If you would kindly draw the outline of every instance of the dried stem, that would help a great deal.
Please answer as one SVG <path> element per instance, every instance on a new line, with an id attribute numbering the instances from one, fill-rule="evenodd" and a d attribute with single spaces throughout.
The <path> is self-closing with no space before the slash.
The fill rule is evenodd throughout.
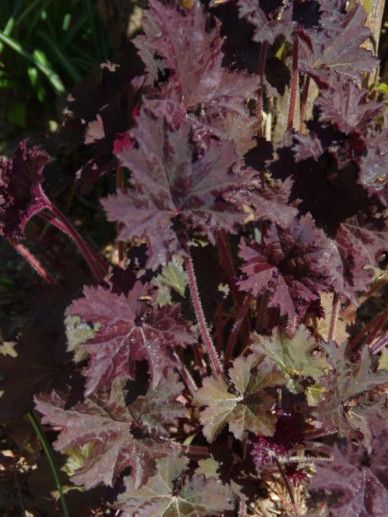
<path id="1" fill-rule="evenodd" d="M 269 42 L 265 41 L 261 43 L 259 55 L 257 73 L 259 77 L 259 87 L 257 101 L 257 113 L 259 130 L 258 131 L 260 137 L 263 133 L 263 105 L 264 83 L 264 76 L 268 50 L 268 43 Z"/>
<path id="2" fill-rule="evenodd" d="M 334 337 L 335 330 L 340 304 L 340 299 L 337 293 L 334 293 L 331 312 L 330 319 L 328 334 L 328 340 L 329 342 L 333 341 Z"/>
<path id="3" fill-rule="evenodd" d="M 223 370 L 222 365 L 219 357 L 211 337 L 207 324 L 200 298 L 195 274 L 193 262 L 188 249 L 185 261 L 185 266 L 188 277 L 188 283 L 189 287 L 194 310 L 198 323 L 201 336 L 208 353 L 213 372 L 218 376 L 222 376 Z"/>
<path id="4" fill-rule="evenodd" d="M 289 131 L 293 126 L 296 103 L 298 84 L 298 72 L 299 50 L 299 43 L 298 36 L 295 35 L 292 50 L 292 65 L 291 76 L 290 93 L 289 112 L 288 110 L 287 128 Z"/>
<path id="5" fill-rule="evenodd" d="M 10 243 L 13 247 L 28 263 L 35 271 L 40 277 L 50 284 L 56 283 L 50 274 L 39 261 L 23 244 L 19 243 L 9 240 Z"/>

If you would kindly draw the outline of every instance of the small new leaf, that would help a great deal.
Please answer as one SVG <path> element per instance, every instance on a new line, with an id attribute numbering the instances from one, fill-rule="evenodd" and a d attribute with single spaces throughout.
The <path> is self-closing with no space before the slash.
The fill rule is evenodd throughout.
<path id="1" fill-rule="evenodd" d="M 292 392 L 299 392 L 301 387 L 299 382 L 305 379 L 311 378 L 317 383 L 330 370 L 331 366 L 326 359 L 321 353 L 315 351 L 316 343 L 307 329 L 303 326 L 299 326 L 293 337 L 289 337 L 281 332 L 277 329 L 271 337 L 255 335 L 254 340 L 254 350 L 265 354 L 289 380 L 288 387 Z"/>
<path id="2" fill-rule="evenodd" d="M 270 411 L 274 401 L 271 395 L 265 392 L 265 388 L 281 385 L 284 381 L 283 376 L 275 372 L 264 363 L 259 364 L 260 358 L 255 353 L 247 357 L 239 357 L 233 362 L 233 366 L 229 371 L 230 386 L 221 378 L 208 377 L 204 379 L 203 384 L 196 394 L 196 400 L 199 405 L 207 407 L 201 411 L 200 420 L 203 426 L 203 432 L 209 443 L 213 442 L 224 426 L 228 423 L 230 432 L 238 439 L 242 439 L 246 431 L 250 431 L 268 436 L 272 436 L 275 430 L 276 418 Z"/>
<path id="3" fill-rule="evenodd" d="M 123 517 L 143 516 L 152 517 L 205 517 L 216 516 L 227 510 L 232 510 L 234 506 L 233 495 L 229 486 L 222 484 L 215 476 L 206 479 L 204 475 L 195 474 L 191 476 L 187 473 L 188 459 L 174 456 L 157 461 L 157 473 L 148 480 L 147 484 L 137 489 L 131 478 L 125 478 L 126 489 L 124 493 L 119 496 L 117 506 L 122 512 Z M 178 489 L 175 482 L 179 479 Z"/>
<path id="4" fill-rule="evenodd" d="M 187 277 L 183 267 L 183 260 L 181 256 L 177 255 L 167 264 L 163 268 L 161 273 L 151 282 L 158 287 L 158 293 L 156 297 L 156 301 L 160 307 L 172 303 L 171 290 L 173 290 L 181 296 L 184 297 L 187 284 Z"/>

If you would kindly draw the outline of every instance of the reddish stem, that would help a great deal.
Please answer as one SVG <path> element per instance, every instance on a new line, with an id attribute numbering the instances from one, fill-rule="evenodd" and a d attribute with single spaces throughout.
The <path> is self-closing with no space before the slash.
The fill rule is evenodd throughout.
<path id="1" fill-rule="evenodd" d="M 28 263 L 36 272 L 36 273 L 48 283 L 51 284 L 55 284 L 54 280 L 37 258 L 22 244 L 9 240 L 10 243 L 14 248 Z"/>
<path id="2" fill-rule="evenodd" d="M 218 376 L 222 376 L 223 370 L 221 362 L 211 337 L 203 310 L 199 294 L 192 258 L 188 250 L 187 251 L 187 255 L 185 261 L 185 267 L 188 277 L 188 281 L 193 307 L 198 323 L 201 336 L 208 353 L 213 372 Z"/>
<path id="3" fill-rule="evenodd" d="M 333 341 L 334 337 L 336 323 L 338 315 L 338 313 L 340 305 L 340 300 L 339 296 L 335 293 L 333 297 L 332 308 L 331 312 L 330 319 L 328 334 L 328 340 L 329 342 Z"/>
<path id="4" fill-rule="evenodd" d="M 57 219 L 60 224 L 53 224 L 56 226 L 72 238 L 88 265 L 93 275 L 98 282 L 104 278 L 106 272 L 106 268 L 99 257 L 93 252 L 70 221 L 66 217 L 56 206 L 55 204 L 50 202 L 49 208 L 52 213 Z"/>
<path id="5" fill-rule="evenodd" d="M 183 363 L 179 356 L 175 351 L 173 355 L 178 365 L 183 379 L 187 387 L 193 396 L 195 396 L 195 394 L 198 389 L 198 388 L 194 380 L 189 371 Z"/>
<path id="6" fill-rule="evenodd" d="M 238 517 L 245 517 L 247 516 L 246 503 L 241 499 L 240 498 L 239 506 L 239 510 Z"/>
<path id="7" fill-rule="evenodd" d="M 259 55 L 257 72 L 259 77 L 259 86 L 257 102 L 257 113 L 259 129 L 259 136 L 262 136 L 263 117 L 262 119 L 263 108 L 264 81 L 265 67 L 267 58 L 268 48 L 269 46 L 267 40 L 261 43 Z"/>
<path id="8" fill-rule="evenodd" d="M 241 300 L 240 292 L 237 287 L 235 282 L 236 274 L 229 240 L 225 231 L 221 229 L 217 234 L 217 246 L 219 254 L 220 263 L 224 270 L 228 278 L 231 290 L 236 300 Z"/>
<path id="9" fill-rule="evenodd" d="M 350 348 L 354 351 L 361 342 L 364 337 L 369 331 L 373 331 L 376 327 L 378 329 L 383 326 L 388 316 L 388 309 L 377 315 L 355 336 L 350 343 Z"/>
<path id="10" fill-rule="evenodd" d="M 372 353 L 375 354 L 379 353 L 380 351 L 388 345 L 388 336 L 386 335 L 384 335 L 375 342 L 371 348 L 372 348 Z"/>
<path id="11" fill-rule="evenodd" d="M 192 445 L 188 445 L 190 446 L 183 446 L 183 449 L 186 454 L 197 456 L 209 456 L 210 454 L 208 447 L 204 446 Z"/>
<path id="12" fill-rule="evenodd" d="M 289 131 L 293 126 L 296 103 L 298 83 L 298 72 L 299 50 L 299 42 L 297 34 L 294 39 L 292 50 L 292 68 L 291 73 L 290 96 L 289 109 L 288 113 L 287 128 Z"/>
<path id="13" fill-rule="evenodd" d="M 268 304 L 270 297 L 269 292 L 265 291 L 258 302 L 258 312 L 256 320 L 256 327 L 258 332 L 262 331 L 267 327 L 268 323 Z"/>
<path id="14" fill-rule="evenodd" d="M 125 185 L 124 184 L 124 177 L 123 170 L 121 166 L 118 166 L 116 170 L 116 189 L 119 190 L 124 190 Z M 118 240 L 117 244 L 118 250 L 119 265 L 120 267 L 124 267 L 124 242 Z M 117 223 L 117 232 L 118 234 L 122 226 L 120 223 Z"/>
<path id="15" fill-rule="evenodd" d="M 227 347 L 225 355 L 225 361 L 228 361 L 231 357 L 241 329 L 242 325 L 249 310 L 251 302 L 251 297 L 247 294 L 237 313 L 236 318 L 234 323 L 228 340 Z"/>
<path id="16" fill-rule="evenodd" d="M 384 313 L 371 333 L 369 337 L 369 344 L 372 344 L 377 335 L 380 330 L 385 324 L 387 320 L 388 316 L 388 315 L 386 312 L 385 315 Z"/>
<path id="17" fill-rule="evenodd" d="M 304 131 L 304 122 L 306 115 L 307 102 L 308 98 L 310 82 L 310 77 L 306 75 L 304 82 L 301 94 L 300 105 L 300 132 L 303 133 Z"/>
<path id="18" fill-rule="evenodd" d="M 292 504 L 295 505 L 295 500 L 294 496 L 293 491 L 290 485 L 286 475 L 281 464 L 280 463 L 277 458 L 275 458 L 275 462 L 286 487 L 286 489 L 290 497 Z"/>

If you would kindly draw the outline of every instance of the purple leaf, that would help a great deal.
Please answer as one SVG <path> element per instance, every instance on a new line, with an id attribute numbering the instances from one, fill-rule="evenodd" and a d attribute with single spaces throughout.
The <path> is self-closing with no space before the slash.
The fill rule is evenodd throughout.
<path id="1" fill-rule="evenodd" d="M 242 268 L 244 277 L 237 282 L 241 289 L 257 296 L 267 291 L 269 295 L 269 307 L 279 307 L 281 314 L 292 318 L 297 315 L 303 318 L 310 303 L 318 301 L 320 292 L 334 290 L 341 271 L 341 263 L 334 243 L 325 237 L 324 232 L 315 227 L 312 217 L 308 215 L 299 220 L 295 219 L 290 227 L 285 229 L 272 224 L 264 238 L 262 244 L 255 242 L 251 244 L 242 243 L 240 249 L 240 256 L 244 261 Z"/>
<path id="2" fill-rule="evenodd" d="M 220 112 L 228 111 L 245 112 L 244 101 L 251 96 L 257 88 L 257 78 L 244 73 L 231 72 L 222 66 L 223 54 L 221 50 L 222 42 L 219 32 L 219 22 L 212 30 L 207 30 L 208 21 L 201 4 L 197 3 L 189 10 L 180 10 L 156 0 L 150 0 L 148 4 L 149 8 L 144 13 L 143 24 L 144 36 L 137 37 L 135 42 L 141 53 L 141 58 L 147 55 L 146 64 L 150 64 L 149 54 L 161 57 L 164 68 L 168 70 L 170 74 L 168 86 L 170 93 L 164 97 L 171 97 L 172 89 L 176 101 L 183 104 L 187 110 L 194 110 L 199 106 L 203 106 L 204 110 L 210 109 Z"/>
<path id="3" fill-rule="evenodd" d="M 136 439 L 132 433 L 132 428 L 136 421 L 136 410 L 132 415 L 131 406 L 127 407 L 124 400 L 124 393 L 120 383 L 114 382 L 108 396 L 101 394 L 88 398 L 69 409 L 65 409 L 65 399 L 54 391 L 49 395 L 40 395 L 35 397 L 36 409 L 43 415 L 42 422 L 50 425 L 60 432 L 54 444 L 55 449 L 65 453 L 73 449 L 88 445 L 90 450 L 81 467 L 77 469 L 72 479 L 75 484 L 82 485 L 89 489 L 101 483 L 112 486 L 117 478 L 127 467 L 131 467 L 131 477 L 136 487 L 144 483 L 154 471 L 156 459 L 172 453 L 177 450 L 177 446 L 167 441 L 158 441 L 148 437 Z"/>
<path id="4" fill-rule="evenodd" d="M 89 364 L 85 371 L 85 375 L 87 379 L 86 394 L 94 392 L 98 387 L 109 385 L 116 377 L 133 378 L 136 362 L 146 359 L 154 388 L 158 385 L 168 369 L 175 364 L 169 349 L 173 347 L 192 344 L 195 340 L 189 329 L 189 324 L 180 317 L 177 306 L 171 305 L 158 309 L 154 309 L 141 300 L 141 296 L 147 296 L 147 293 L 138 282 L 130 292 L 128 296 L 114 294 L 104 288 L 85 287 L 83 297 L 76 301 L 67 309 L 67 314 L 73 316 L 79 316 L 82 320 L 100 325 L 97 332 L 83 347 L 89 355 Z"/>
<path id="5" fill-rule="evenodd" d="M 321 465 L 317 464 L 317 471 L 310 484 L 310 488 L 314 490 L 322 490 L 328 495 L 332 495 L 329 506 L 333 515 L 340 515 L 344 517 L 385 517 L 388 506 L 388 492 L 369 467 L 363 466 L 358 467 L 358 465 L 353 463 L 351 454 L 342 451 L 336 447 L 330 449 L 331 454 L 333 461 Z"/>
<path id="6" fill-rule="evenodd" d="M 244 182 L 243 171 L 239 171 L 238 156 L 231 142 L 211 142 L 206 150 L 199 149 L 192 141 L 192 129 L 189 122 L 185 122 L 173 131 L 163 119 L 155 119 L 148 111 L 144 110 L 139 114 L 137 127 L 132 133 L 137 146 L 119 154 L 120 162 L 131 170 L 133 181 L 137 188 L 137 193 L 129 191 L 102 201 L 109 220 L 121 222 L 123 227 L 119 237 L 123 240 L 134 237 L 145 238 L 149 246 L 150 267 L 154 268 L 165 262 L 180 246 L 171 225 L 172 221 L 176 218 L 180 219 L 186 230 L 194 229 L 201 231 L 213 242 L 215 231 L 221 228 L 233 231 L 235 224 L 243 221 L 243 215 L 222 199 L 221 195 Z"/>
<path id="7" fill-rule="evenodd" d="M 8 159 L 0 158 L 0 235 L 15 241 L 23 239 L 25 226 L 32 217 L 48 207 L 49 203 L 42 189 L 41 184 L 43 180 L 43 170 L 50 160 L 49 155 L 38 147 L 29 145 L 27 140 L 22 140 L 13 156 Z"/>
<path id="8" fill-rule="evenodd" d="M 368 101 L 369 90 L 358 87 L 352 80 L 342 78 L 337 74 L 333 74 L 330 79 L 330 83 L 328 89 L 321 90 L 320 95 L 315 103 L 320 109 L 320 120 L 324 122 L 329 122 L 338 128 L 341 132 L 349 134 L 353 132 L 363 133 L 370 125 L 373 120 L 381 111 L 381 104 L 374 101 Z"/>
<path id="9" fill-rule="evenodd" d="M 295 24 L 289 19 L 285 21 L 284 16 L 280 20 L 279 9 L 274 8 L 266 12 L 264 10 L 260 5 L 259 0 L 239 0 L 238 3 L 239 14 L 240 18 L 244 19 L 254 27 L 253 37 L 253 41 L 262 43 L 265 42 L 273 44 L 279 36 L 284 36 L 289 42 L 292 38 L 292 34 Z"/>
<path id="10" fill-rule="evenodd" d="M 353 10 L 343 14 L 337 10 L 324 10 L 321 16 L 320 27 L 316 30 L 310 32 L 313 48 L 312 54 L 309 48 L 306 53 L 307 59 L 304 63 L 304 69 L 319 81 L 327 84 L 329 78 L 334 71 L 344 77 L 350 78 L 360 83 L 361 72 L 371 72 L 378 64 L 376 59 L 371 52 L 360 46 L 370 37 L 370 32 L 366 25 L 366 13 L 359 3 Z"/>

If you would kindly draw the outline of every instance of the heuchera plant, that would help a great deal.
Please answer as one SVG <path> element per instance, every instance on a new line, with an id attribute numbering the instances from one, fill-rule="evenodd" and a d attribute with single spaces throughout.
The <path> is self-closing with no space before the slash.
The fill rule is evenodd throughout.
<path id="1" fill-rule="evenodd" d="M 133 40 L 143 65 L 104 63 L 100 83 L 77 86 L 68 102 L 62 134 L 82 135 L 88 158 L 75 177 L 77 188 L 90 193 L 104 174 L 116 179 L 116 191 L 100 199 L 107 218 L 117 227 L 117 261 L 109 265 L 81 236 L 43 191 L 44 169 L 49 159 L 45 152 L 23 140 L 13 157 L 0 161 L 0 231 L 47 283 L 60 283 L 60 272 L 49 272 L 22 244 L 26 224 L 36 215 L 73 239 L 95 278 L 65 309 L 68 344 L 74 363 L 65 380 L 33 383 L 35 409 L 43 424 L 57 433 L 53 448 L 78 462 L 71 472 L 73 483 L 87 490 L 102 484 L 115 488 L 108 504 L 125 516 L 322 515 L 384 516 L 388 509 L 387 422 L 386 395 L 388 375 L 385 329 L 387 312 L 378 311 L 362 321 L 355 311 L 381 288 L 384 253 L 388 130 L 384 126 L 382 106 L 365 85 L 379 62 L 363 45 L 370 36 L 364 11 L 359 4 L 348 10 L 346 0 L 265 1 L 245 0 L 183 5 L 157 0 L 149 0 L 143 15 L 143 33 Z M 75 371 L 83 374 L 83 395 L 74 396 Z M 31 345 L 25 336 L 18 353 Z"/>

